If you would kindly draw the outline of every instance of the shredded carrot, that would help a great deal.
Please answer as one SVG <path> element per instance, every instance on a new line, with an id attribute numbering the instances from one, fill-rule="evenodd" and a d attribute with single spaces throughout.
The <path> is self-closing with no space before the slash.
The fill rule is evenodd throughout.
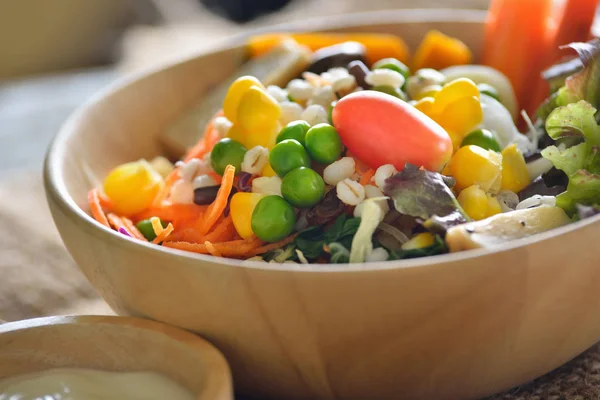
<path id="1" fill-rule="evenodd" d="M 215 199 L 211 205 L 210 204 L 205 216 L 199 223 L 198 230 L 202 235 L 206 235 L 211 229 L 218 219 L 223 213 L 227 205 L 230 193 L 232 189 L 235 172 L 235 167 L 228 165 L 225 170 L 222 182 Z"/>
<path id="2" fill-rule="evenodd" d="M 206 235 L 205 240 L 212 242 L 224 242 L 231 237 L 233 232 L 234 228 L 232 220 L 231 215 L 227 216 L 220 220 L 212 231 Z"/>
<path id="3" fill-rule="evenodd" d="M 215 247 L 210 241 L 205 241 L 204 244 L 208 252 L 213 256 L 218 257 L 222 257 L 222 255 Z"/>
<path id="4" fill-rule="evenodd" d="M 98 194 L 99 204 L 101 205 L 103 209 L 108 209 L 108 210 L 112 209 L 113 205 L 112 201 L 105 195 L 98 190 Z"/>
<path id="5" fill-rule="evenodd" d="M 157 217 L 164 221 L 171 221 L 178 220 L 180 221 L 188 219 L 197 220 L 208 207 L 209 206 L 201 206 L 194 204 L 173 204 L 160 207 L 152 207 L 135 216 L 132 220 L 137 221 L 151 218 L 152 217 Z"/>
<path id="6" fill-rule="evenodd" d="M 214 120 L 223 114 L 222 110 L 215 115 L 207 125 L 205 129 L 204 134 L 198 142 L 193 147 L 189 149 L 184 159 L 184 163 L 194 158 L 201 158 L 210 151 L 218 139 L 215 140 L 215 137 L 218 137 L 218 133 L 214 127 Z"/>
<path id="7" fill-rule="evenodd" d="M 88 194 L 88 200 L 89 206 L 91 210 L 92 215 L 98 222 L 107 227 L 110 228 L 110 225 L 100 203 L 98 189 L 94 187 Z"/>
<path id="8" fill-rule="evenodd" d="M 125 226 L 121 218 L 122 217 L 120 217 L 113 213 L 108 213 L 106 216 L 109 223 L 112 228 L 116 230 L 119 230 L 119 228 L 123 228 L 124 229 L 129 233 L 129 231 Z"/>
<path id="9" fill-rule="evenodd" d="M 174 229 L 173 225 L 170 222 L 167 227 L 162 230 L 152 242 L 153 244 L 157 244 L 162 242 L 172 233 Z"/>
<path id="10" fill-rule="evenodd" d="M 158 207 L 162 206 L 167 199 L 170 193 L 171 188 L 176 181 L 178 180 L 179 176 L 179 169 L 175 169 L 170 172 L 165 179 L 163 185 L 157 194 L 153 202 L 152 207 Z"/>
<path id="11" fill-rule="evenodd" d="M 263 254 L 270 251 L 284 246 L 292 242 L 295 238 L 297 234 L 294 234 L 287 237 L 280 241 L 264 245 L 256 248 L 251 252 L 250 256 L 254 256 L 256 255 Z"/>
<path id="12" fill-rule="evenodd" d="M 187 228 L 183 229 L 179 229 L 171 234 L 168 238 L 168 241 L 174 242 L 178 242 L 203 243 L 204 241 L 204 236 L 199 234 L 195 228 Z"/>
<path id="13" fill-rule="evenodd" d="M 121 219 L 126 230 L 134 237 L 140 240 L 147 241 L 147 240 L 143 235 L 137 228 L 129 218 L 125 217 L 121 217 Z"/>
<path id="14" fill-rule="evenodd" d="M 375 170 L 371 169 L 368 169 L 362 176 L 360 180 L 360 184 L 364 186 L 365 185 L 369 184 L 371 179 L 374 175 L 375 174 Z"/>
<path id="15" fill-rule="evenodd" d="M 251 257 L 257 248 L 259 248 L 262 243 L 258 238 L 254 237 L 246 240 L 237 240 L 220 243 L 213 243 L 214 248 L 224 257 L 246 258 Z M 204 243 L 191 243 L 182 241 L 172 242 L 167 241 L 163 243 L 163 246 L 202 254 L 210 254 Z"/>

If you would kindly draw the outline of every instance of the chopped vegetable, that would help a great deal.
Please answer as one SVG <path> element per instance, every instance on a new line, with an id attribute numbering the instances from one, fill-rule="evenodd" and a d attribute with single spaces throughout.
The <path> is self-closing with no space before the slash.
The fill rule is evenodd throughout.
<path id="1" fill-rule="evenodd" d="M 373 251 L 373 246 L 372 237 L 378 225 L 384 218 L 384 214 L 380 206 L 379 207 L 374 199 L 369 199 L 365 201 L 360 224 L 352 241 L 352 245 L 351 249 L 349 263 L 360 263 L 365 261 L 367 256 Z"/>
<path id="2" fill-rule="evenodd" d="M 436 30 L 431 30 L 425 37 L 416 52 L 413 62 L 413 67 L 415 70 L 423 68 L 427 68 L 442 69 L 451 66 L 469 64 L 473 57 L 471 50 L 460 40 L 447 36 Z"/>
<path id="3" fill-rule="evenodd" d="M 454 180 L 438 173 L 420 169 L 413 165 L 407 164 L 404 169 L 400 172 L 387 179 L 385 184 L 384 193 L 393 200 L 396 210 L 401 213 L 426 220 L 435 215 L 440 216 L 446 216 L 460 209 L 460 205 L 452 192 L 451 188 L 454 184 Z"/>

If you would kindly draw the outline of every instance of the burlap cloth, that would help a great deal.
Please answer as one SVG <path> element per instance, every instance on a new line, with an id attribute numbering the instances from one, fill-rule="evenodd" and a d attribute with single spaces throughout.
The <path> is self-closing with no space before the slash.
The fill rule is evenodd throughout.
<path id="1" fill-rule="evenodd" d="M 79 271 L 61 243 L 46 205 L 41 178 L 41 172 L 37 169 L 3 174 L 0 185 L 0 318 L 8 321 L 39 316 L 63 314 L 111 314 L 109 307 L 104 303 Z M 131 33 L 125 41 L 123 62 L 119 65 L 122 71 L 130 71 L 153 62 L 210 45 L 213 41 L 245 29 L 205 16 L 205 20 L 201 28 L 194 24 L 181 29 L 156 30 L 138 29 Z M 533 382 L 489 399 L 600 399 L 600 347 L 596 346 L 564 366 Z M 315 2 L 297 3 L 277 15 L 265 18 L 253 25 L 275 22 L 281 22 L 294 18 L 327 13 L 331 14 L 368 9 L 410 6 L 413 1 L 394 2 L 390 0 L 370 1 L 339 1 L 319 2 L 318 9 Z M 485 8 L 486 0 L 453 1 L 464 7 Z M 419 7 L 448 5 L 449 1 L 419 0 Z"/>

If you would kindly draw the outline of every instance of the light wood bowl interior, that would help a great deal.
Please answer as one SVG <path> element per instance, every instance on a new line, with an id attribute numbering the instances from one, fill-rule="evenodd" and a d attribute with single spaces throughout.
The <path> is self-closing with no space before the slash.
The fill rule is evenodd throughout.
<path id="1" fill-rule="evenodd" d="M 301 266 L 248 263 L 180 252 L 135 242 L 100 226 L 87 215 L 86 194 L 116 164 L 160 154 L 157 136 L 175 119 L 194 106 L 215 83 L 234 72 L 244 56 L 243 46 L 232 47 L 205 54 L 132 78 L 106 90 L 72 116 L 55 139 L 46 160 L 45 183 L 49 204 L 62 238 L 80 268 L 115 311 L 122 315 L 147 317 L 197 332 L 216 344 L 230 362 L 236 387 L 243 394 L 263 399 L 339 399 L 364 398 L 449 399 L 476 398 L 523 383 L 561 365 L 600 339 L 600 248 L 597 244 L 600 224 L 598 217 L 494 249 L 395 262 L 332 266 Z M 302 23 L 298 29 L 385 32 L 402 36 L 413 49 L 429 29 L 435 28 L 465 41 L 479 55 L 483 29 L 483 13 L 450 10 L 374 13 Z"/>
<path id="2" fill-rule="evenodd" d="M 233 400 L 230 372 L 224 357 L 211 344 L 191 333 L 156 322 L 129 317 L 97 316 L 68 316 L 33 319 L 0 325 L 0 379 L 56 368 L 87 368 L 118 372 L 158 372 L 170 378 L 192 391 L 198 400 Z"/>

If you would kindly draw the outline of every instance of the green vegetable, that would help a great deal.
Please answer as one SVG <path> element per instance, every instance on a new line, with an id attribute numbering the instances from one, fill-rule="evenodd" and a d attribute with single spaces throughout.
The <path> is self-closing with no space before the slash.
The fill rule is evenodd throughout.
<path id="1" fill-rule="evenodd" d="M 571 214 L 575 213 L 577 204 L 590 205 L 600 203 L 600 129 L 595 119 L 596 109 L 584 100 L 555 109 L 546 120 L 546 131 L 552 139 L 562 141 L 568 139 L 582 142 L 567 148 L 554 146 L 546 147 L 541 153 L 543 157 L 551 161 L 556 168 L 562 170 L 568 176 L 569 180 L 566 191 L 557 196 L 557 205 Z"/>
<path id="2" fill-rule="evenodd" d="M 253 212 L 251 222 L 252 231 L 262 240 L 269 242 L 275 242 L 284 238 L 291 234 L 294 228 L 296 222 L 296 218 L 293 207 L 278 195 L 271 195 L 263 198 L 258 202 Z"/>
<path id="3" fill-rule="evenodd" d="M 501 151 L 500 147 L 493 134 L 489 130 L 483 129 L 478 129 L 468 134 L 463 140 L 460 147 L 463 147 L 469 145 L 474 145 L 478 146 L 487 150 L 492 150 L 497 152 Z"/>
<path id="4" fill-rule="evenodd" d="M 365 261 L 367 255 L 371 253 L 373 249 L 373 236 L 379 224 L 384 218 L 384 213 L 381 207 L 377 204 L 375 199 L 367 199 L 364 202 L 360 225 L 353 239 L 350 255 L 350 263 L 360 263 Z"/>
<path id="5" fill-rule="evenodd" d="M 311 163 L 310 159 L 303 145 L 299 141 L 292 139 L 286 139 L 275 145 L 269 155 L 269 162 L 274 171 L 281 177 L 283 177 L 292 170 L 301 167 L 310 167 Z"/>
<path id="6" fill-rule="evenodd" d="M 349 263 L 350 252 L 346 247 L 339 243 L 336 242 L 329 244 L 328 248 L 331 256 L 330 261 L 332 263 Z"/>
<path id="7" fill-rule="evenodd" d="M 394 58 L 384 58 L 374 63 L 372 69 L 389 69 L 398 72 L 403 75 L 406 80 L 410 75 L 410 70 L 405 64 Z"/>
<path id="8" fill-rule="evenodd" d="M 281 192 L 284 198 L 291 204 L 296 207 L 306 208 L 314 206 L 323 199 L 325 191 L 325 184 L 322 177 L 311 168 L 301 167 L 288 172 L 283 179 L 281 186 Z"/>
<path id="9" fill-rule="evenodd" d="M 552 102 L 543 104 L 544 112 L 538 112 L 542 115 L 548 115 L 548 109 L 552 106 L 559 107 L 585 100 L 595 108 L 600 107 L 600 69 L 600 38 L 596 38 L 586 43 L 572 43 L 566 46 L 576 51 L 579 58 L 579 64 L 575 61 L 561 66 L 556 66 L 551 68 L 544 73 L 545 78 L 551 83 L 553 90 L 564 79 L 564 85 L 557 90 Z"/>
<path id="10" fill-rule="evenodd" d="M 211 165 L 213 169 L 217 174 L 222 175 L 224 172 L 227 165 L 231 165 L 235 167 L 236 173 L 241 172 L 241 164 L 247 150 L 240 142 L 228 138 L 224 138 L 216 143 L 211 152 Z"/>
<path id="11" fill-rule="evenodd" d="M 305 141 L 306 132 L 310 129 L 310 125 L 306 121 L 300 120 L 290 122 L 286 127 L 284 127 L 278 135 L 276 139 L 276 143 L 279 143 L 284 140 L 289 139 L 294 139 L 304 145 Z"/>
<path id="12" fill-rule="evenodd" d="M 431 246 L 420 248 L 406 249 L 402 249 L 391 252 L 390 259 L 404 259 L 424 257 L 429 256 L 446 253 L 448 251 L 444 241 L 439 235 L 435 235 L 435 241 Z"/>
<path id="13" fill-rule="evenodd" d="M 136 226 L 137 228 L 148 241 L 153 241 L 156 237 L 156 235 L 152 226 L 151 220 L 149 219 L 144 219 L 146 220 L 139 221 Z M 167 228 L 168 224 L 167 222 L 161 220 L 160 222 L 163 228 Z"/>
<path id="14" fill-rule="evenodd" d="M 495 99 L 500 102 L 501 102 L 501 100 L 498 92 L 496 88 L 486 83 L 481 83 L 477 85 L 477 86 L 481 94 L 486 95 Z"/>
<path id="15" fill-rule="evenodd" d="M 333 243 L 337 243 L 346 248 L 351 248 L 352 240 L 360 224 L 361 218 L 348 218 L 344 213 L 336 218 L 335 222 L 325 231 L 323 227 L 319 225 L 308 228 L 297 235 L 294 241 L 294 245 L 300 250 L 309 261 L 317 259 L 324 253 L 324 249 Z"/>
<path id="16" fill-rule="evenodd" d="M 394 88 L 390 86 L 376 86 L 371 89 L 372 90 L 377 91 L 388 94 L 403 100 L 406 100 L 406 96 L 402 90 Z"/>
<path id="17" fill-rule="evenodd" d="M 402 171 L 387 179 L 383 192 L 393 200 L 396 210 L 402 214 L 427 220 L 435 215 L 443 217 L 453 213 L 458 212 L 464 217 L 465 221 L 469 220 L 459 204 L 450 188 L 455 182 L 453 178 L 447 177 L 435 172 L 420 169 L 414 165 L 407 163 Z"/>
<path id="18" fill-rule="evenodd" d="M 343 149 L 342 141 L 336 129 L 331 125 L 324 123 L 320 123 L 310 128 L 306 134 L 305 141 L 305 145 L 311 157 L 316 161 L 323 164 L 329 164 L 339 159 Z"/>

